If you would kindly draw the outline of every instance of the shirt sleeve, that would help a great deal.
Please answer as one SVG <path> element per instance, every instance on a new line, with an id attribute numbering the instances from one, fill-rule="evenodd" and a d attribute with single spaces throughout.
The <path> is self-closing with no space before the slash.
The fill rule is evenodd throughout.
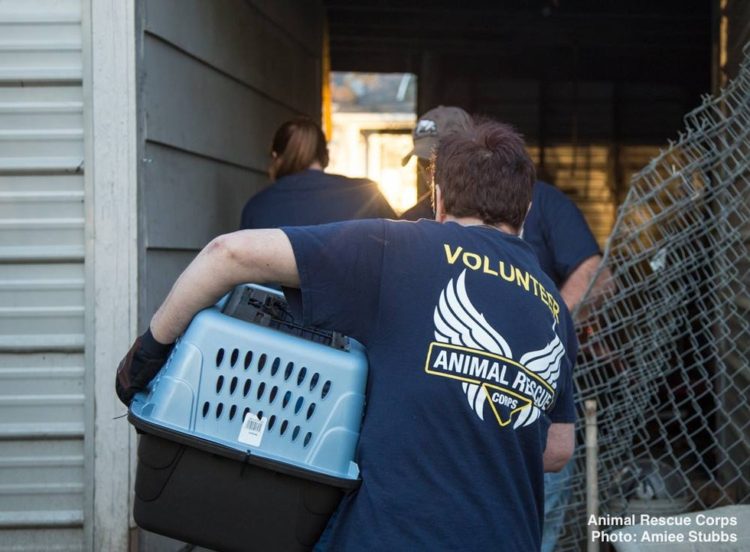
<path id="1" fill-rule="evenodd" d="M 555 273 L 561 275 L 563 283 L 581 263 L 590 257 L 601 253 L 598 245 L 583 215 L 574 202 L 558 190 L 554 189 L 550 193 L 543 206 L 544 214 L 543 218 L 546 226 L 546 238 L 554 257 L 553 261 Z"/>
<path id="2" fill-rule="evenodd" d="M 558 381 L 558 397 L 553 407 L 549 413 L 549 418 L 552 423 L 574 423 L 576 419 L 575 400 L 575 386 L 573 376 L 578 349 L 578 341 L 573 328 L 572 321 L 568 318 L 567 325 L 570 330 L 567 335 L 566 350 L 566 359 L 567 369 L 563 370 Z"/>
<path id="3" fill-rule="evenodd" d="M 549 413 L 549 417 L 552 423 L 574 423 L 576 418 L 574 395 L 574 389 L 572 377 L 570 377 L 571 371 L 566 372 L 565 380 L 560 382 L 559 387 L 559 394 L 553 408 Z"/>
<path id="4" fill-rule="evenodd" d="M 282 230 L 290 240 L 299 272 L 302 319 L 304 324 L 344 333 L 366 344 L 377 321 L 380 298 L 380 286 L 384 251 L 387 244 L 385 237 L 385 223 L 381 220 L 361 220 L 315 226 L 283 227 Z"/>

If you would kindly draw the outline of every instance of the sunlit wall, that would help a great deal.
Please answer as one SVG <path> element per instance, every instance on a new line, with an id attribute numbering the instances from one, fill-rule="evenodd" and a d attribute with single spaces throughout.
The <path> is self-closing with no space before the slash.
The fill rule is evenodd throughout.
<path id="1" fill-rule="evenodd" d="M 335 73 L 331 74 L 332 110 L 332 134 L 329 143 L 330 158 L 329 171 L 352 177 L 366 177 L 378 183 L 381 190 L 395 211 L 399 214 L 417 202 L 416 160 L 412 159 L 404 166 L 401 161 L 412 149 L 411 132 L 416 122 L 415 107 L 415 79 L 413 75 L 401 74 Z"/>

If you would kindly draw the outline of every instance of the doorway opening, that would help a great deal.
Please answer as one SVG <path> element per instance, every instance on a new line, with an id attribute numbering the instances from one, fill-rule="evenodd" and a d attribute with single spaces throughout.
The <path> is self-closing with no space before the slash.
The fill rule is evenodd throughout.
<path id="1" fill-rule="evenodd" d="M 412 149 L 411 133 L 416 121 L 417 78 L 412 73 L 380 73 L 330 72 L 332 133 L 329 143 L 329 171 L 351 177 L 366 177 L 376 182 L 396 213 L 400 214 L 417 202 L 417 176 L 416 159 L 412 157 L 406 163 L 402 162 Z"/>

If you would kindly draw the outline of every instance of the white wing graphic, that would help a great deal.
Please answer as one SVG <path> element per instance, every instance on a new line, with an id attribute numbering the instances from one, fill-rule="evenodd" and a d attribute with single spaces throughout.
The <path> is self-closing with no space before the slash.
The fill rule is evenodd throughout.
<path id="1" fill-rule="evenodd" d="M 541 350 L 528 352 L 521 357 L 519 362 L 544 379 L 553 387 L 555 387 L 560 374 L 560 364 L 562 358 L 565 353 L 565 349 L 555 330 L 556 323 L 553 323 L 552 330 L 554 338 Z"/>
<path id="2" fill-rule="evenodd" d="M 528 352 L 521 357 L 520 362 L 524 366 L 546 380 L 549 385 L 556 389 L 556 383 L 560 374 L 560 363 L 565 353 L 565 349 L 555 330 L 556 323 L 552 324 L 553 339 L 541 350 Z M 534 406 L 531 408 L 526 408 L 521 411 L 514 424 L 513 429 L 531 424 L 540 416 L 541 411 L 538 407 Z"/>
<path id="3" fill-rule="evenodd" d="M 455 285 L 452 278 L 441 293 L 438 304 L 434 311 L 435 335 L 436 341 L 481 350 L 507 357 L 512 359 L 512 353 L 510 347 L 503 337 L 495 331 L 485 319 L 483 315 L 477 311 L 469 299 L 465 287 L 465 269 L 459 276 Z M 483 413 L 486 396 L 478 385 L 464 382 L 462 386 L 470 406 L 474 409 L 479 418 L 483 420 Z"/>

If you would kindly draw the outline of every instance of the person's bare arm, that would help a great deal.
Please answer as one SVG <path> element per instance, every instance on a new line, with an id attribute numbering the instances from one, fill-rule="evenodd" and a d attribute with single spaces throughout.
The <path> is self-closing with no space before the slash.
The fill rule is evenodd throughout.
<path id="1" fill-rule="evenodd" d="M 574 424 L 570 423 L 552 423 L 549 428 L 546 445 L 543 457 L 544 472 L 560 472 L 573 455 L 575 442 L 574 431 Z"/>
<path id="2" fill-rule="evenodd" d="M 598 270 L 602 257 L 597 254 L 583 261 L 569 276 L 563 284 L 560 290 L 560 293 L 569 311 L 572 313 L 582 300 L 584 294 L 588 288 L 589 284 Z M 611 284 L 611 274 L 608 268 L 605 268 L 599 275 L 592 289 L 592 296 L 596 297 L 602 294 Z"/>
<path id="3" fill-rule="evenodd" d="M 173 343 L 186 328 L 197 312 L 213 304 L 236 285 L 247 282 L 260 283 L 275 282 L 291 287 L 299 287 L 299 275 L 291 244 L 285 233 L 276 229 L 263 230 L 244 230 L 220 236 L 211 241 L 198 255 L 179 277 L 164 302 L 151 320 L 150 329 L 155 339 L 161 343 Z"/>

